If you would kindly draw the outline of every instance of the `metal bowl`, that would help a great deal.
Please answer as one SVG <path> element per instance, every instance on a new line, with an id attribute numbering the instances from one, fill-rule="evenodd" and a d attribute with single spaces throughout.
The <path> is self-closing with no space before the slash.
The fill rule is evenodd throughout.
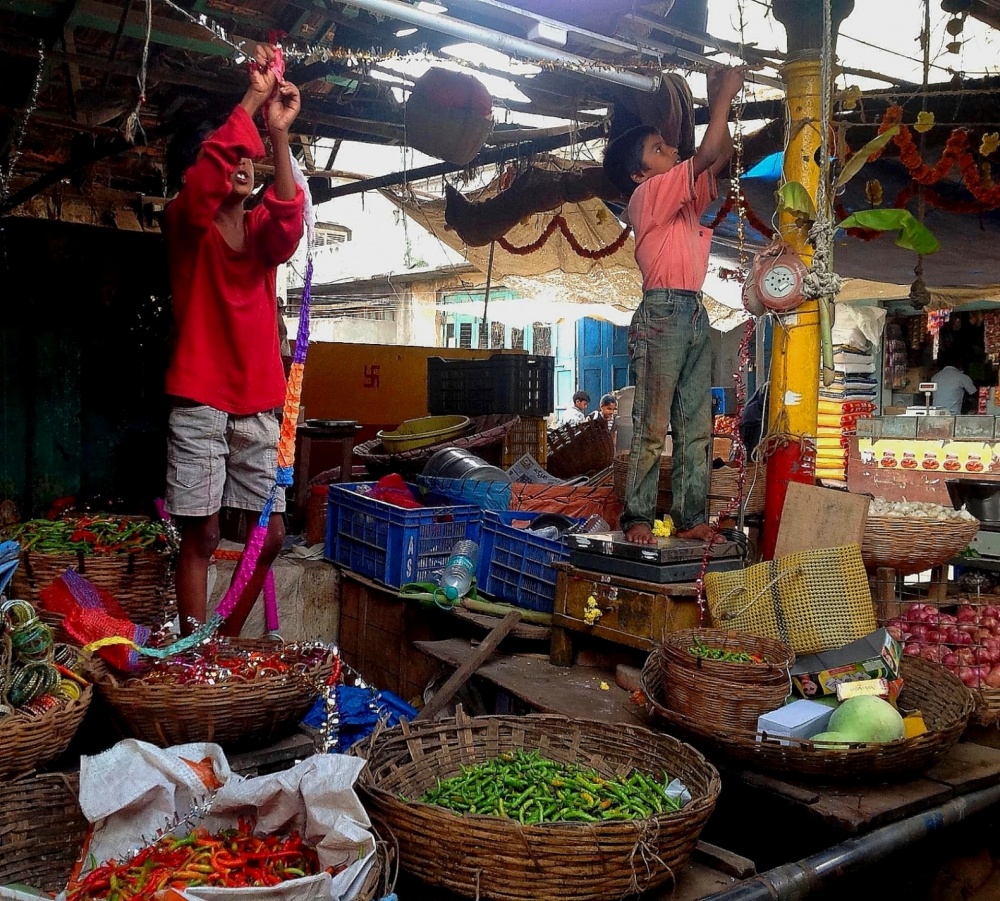
<path id="1" fill-rule="evenodd" d="M 955 510 L 964 506 L 969 513 L 985 524 L 1000 524 L 1000 480 L 954 479 L 945 481 L 947 489 Z"/>

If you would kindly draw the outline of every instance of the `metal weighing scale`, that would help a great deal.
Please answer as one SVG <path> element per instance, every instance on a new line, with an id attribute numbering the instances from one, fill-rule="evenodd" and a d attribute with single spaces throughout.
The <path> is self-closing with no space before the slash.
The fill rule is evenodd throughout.
<path id="1" fill-rule="evenodd" d="M 570 563 L 583 569 L 657 583 L 676 583 L 694 581 L 700 574 L 706 547 L 704 541 L 671 537 L 657 539 L 656 545 L 639 545 L 628 542 L 622 531 L 566 535 L 565 539 L 570 550 Z M 719 572 L 744 568 L 744 549 L 737 541 L 729 540 L 711 546 L 711 557 L 707 570 Z"/>

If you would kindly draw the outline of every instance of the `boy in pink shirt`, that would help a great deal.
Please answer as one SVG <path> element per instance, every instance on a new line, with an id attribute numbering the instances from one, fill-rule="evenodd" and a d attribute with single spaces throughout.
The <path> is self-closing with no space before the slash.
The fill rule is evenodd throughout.
<path id="1" fill-rule="evenodd" d="M 637 385 L 633 405 L 633 434 L 621 524 L 630 543 L 655 544 L 652 532 L 660 465 L 668 427 L 673 428 L 672 515 L 679 537 L 707 540 L 712 534 L 706 515 L 708 443 L 711 435 L 711 353 L 708 320 L 700 292 L 707 272 L 712 230 L 700 225 L 700 217 L 716 194 L 716 176 L 728 163 L 733 147 L 727 119 L 732 101 L 743 87 L 743 68 L 719 68 L 708 74 L 709 123 L 701 143 L 692 159 L 681 161 L 676 147 L 669 145 L 656 129 L 644 125 L 630 130 L 609 144 L 603 166 L 610 180 L 630 199 L 628 213 L 635 234 L 635 257 L 643 276 L 643 299 L 632 319 L 627 342 Z"/>

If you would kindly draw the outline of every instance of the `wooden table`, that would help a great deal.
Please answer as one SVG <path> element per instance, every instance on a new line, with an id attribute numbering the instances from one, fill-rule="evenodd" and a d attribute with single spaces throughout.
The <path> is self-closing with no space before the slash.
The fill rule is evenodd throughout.
<path id="1" fill-rule="evenodd" d="M 296 430 L 299 446 L 295 467 L 295 479 L 294 514 L 296 518 L 304 522 L 310 475 L 310 461 L 313 442 L 328 442 L 340 444 L 341 453 L 340 482 L 350 482 L 352 477 L 352 460 L 355 435 L 362 426 L 355 421 L 345 421 L 335 426 L 321 426 L 299 425 Z"/>

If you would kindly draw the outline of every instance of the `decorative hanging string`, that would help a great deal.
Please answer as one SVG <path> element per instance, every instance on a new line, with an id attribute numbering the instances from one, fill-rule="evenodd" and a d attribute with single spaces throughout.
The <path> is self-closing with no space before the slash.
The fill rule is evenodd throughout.
<path id="1" fill-rule="evenodd" d="M 10 186 L 17 163 L 21 155 L 23 143 L 29 120 L 36 107 L 44 73 L 45 53 L 44 42 L 38 41 L 38 64 L 29 99 L 19 118 L 13 137 L 9 144 L 10 149 L 6 166 L 0 166 L 0 203 L 6 202 L 10 192 Z"/>
<path id="2" fill-rule="evenodd" d="M 724 506 L 703 547 L 701 564 L 695 582 L 700 624 L 704 625 L 708 618 L 704 584 L 704 579 L 713 556 L 713 547 L 717 537 L 721 532 L 721 523 L 737 511 L 737 535 L 743 540 L 744 501 L 746 497 L 747 453 L 739 426 L 746 401 L 746 383 L 745 374 L 750 364 L 750 350 L 756 327 L 755 317 L 748 314 L 740 344 L 737 368 L 732 374 L 736 404 L 735 417 L 737 425 L 731 436 L 732 447 L 730 458 L 737 466 L 737 490 Z M 741 282 L 746 277 L 748 257 L 746 246 L 746 230 L 748 207 L 742 187 L 744 171 L 744 148 L 742 120 L 746 89 L 733 102 L 734 113 L 733 157 L 730 189 L 724 202 L 710 228 L 722 221 L 735 206 L 737 221 L 737 276 Z M 738 6 L 740 47 L 742 53 L 745 27 L 743 0 L 739 0 Z M 754 227 L 764 235 L 769 229 L 760 220 Z"/>
<path id="3" fill-rule="evenodd" d="M 626 226 L 615 240 L 607 246 L 593 250 L 583 247 L 573 234 L 566 219 L 560 214 L 552 218 L 537 239 L 527 244 L 519 246 L 514 245 L 504 237 L 497 238 L 497 242 L 504 251 L 516 255 L 526 255 L 534 252 L 543 247 L 558 228 L 573 251 L 582 257 L 594 260 L 599 260 L 611 256 L 623 247 L 631 233 L 631 228 Z"/>
<path id="4" fill-rule="evenodd" d="M 153 16 L 152 7 L 153 0 L 145 0 L 145 35 L 139 71 L 137 78 L 139 93 L 135 108 L 130 114 L 125 123 L 123 131 L 124 137 L 129 143 L 134 144 L 138 133 L 145 141 L 145 136 L 139 118 L 140 109 L 144 106 L 146 99 L 146 86 L 149 50 L 151 40 Z"/>

